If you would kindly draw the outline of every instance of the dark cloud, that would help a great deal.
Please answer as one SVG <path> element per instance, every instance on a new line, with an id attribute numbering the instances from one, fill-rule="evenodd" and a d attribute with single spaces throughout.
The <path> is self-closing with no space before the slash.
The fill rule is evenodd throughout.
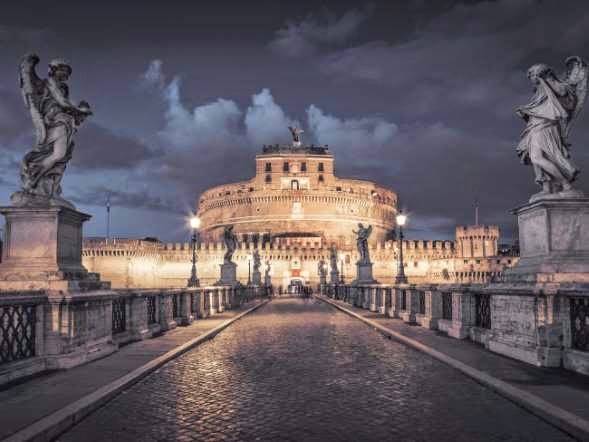
<path id="1" fill-rule="evenodd" d="M 159 157 L 161 153 L 155 149 L 151 149 L 140 141 L 132 137 L 115 134 L 109 130 L 89 121 L 81 127 L 75 139 L 74 157 L 71 164 L 73 168 L 83 170 L 110 169 L 125 169 L 138 166 L 143 162 L 154 157 Z"/>
<path id="2" fill-rule="evenodd" d="M 173 198 L 167 199 L 154 194 L 147 190 L 133 191 L 129 191 L 114 189 L 108 186 L 101 185 L 85 188 L 77 191 L 74 195 L 69 197 L 75 203 L 94 206 L 104 206 L 109 195 L 111 205 L 120 207 L 148 209 L 158 211 L 162 211 L 181 214 L 186 212 L 184 207 L 179 204 L 178 200 Z"/>
<path id="3" fill-rule="evenodd" d="M 347 42 L 356 35 L 361 25 L 371 16 L 373 9 L 372 5 L 362 10 L 355 9 L 347 11 L 338 17 L 333 13 L 326 9 L 318 13 L 310 13 L 301 21 L 289 20 L 284 27 L 276 31 L 275 38 L 269 45 L 272 51 L 286 58 L 301 58 L 310 56 L 328 48 L 338 47 Z"/>

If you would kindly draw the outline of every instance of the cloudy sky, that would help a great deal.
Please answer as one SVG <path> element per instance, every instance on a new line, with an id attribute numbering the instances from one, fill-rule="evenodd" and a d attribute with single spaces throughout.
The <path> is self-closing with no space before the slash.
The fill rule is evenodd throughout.
<path id="1" fill-rule="evenodd" d="M 155 236 L 169 241 L 186 239 L 185 219 L 202 191 L 213 185 L 246 179 L 254 174 L 253 157 L 263 144 L 289 141 L 288 124 L 297 121 L 305 130 L 305 141 L 329 145 L 336 158 L 337 175 L 370 179 L 396 190 L 411 218 L 410 238 L 452 238 L 455 225 L 473 223 L 474 201 L 479 199 L 482 222 L 500 225 L 506 242 L 512 239 L 516 223 L 509 210 L 524 202 L 536 191 L 531 168 L 520 164 L 514 150 L 524 123 L 513 114 L 516 107 L 528 102 L 532 94 L 525 72 L 532 63 L 545 62 L 561 71 L 565 57 L 576 54 L 589 58 L 589 10 L 586 0 L 508 0 L 486 1 L 425 0 L 351 1 L 177 1 L 21 2 L 3 4 L 0 24 L 0 199 L 5 205 L 19 184 L 18 163 L 32 143 L 32 126 L 20 98 L 16 76 L 18 60 L 26 52 L 35 51 L 42 57 L 42 75 L 50 58 L 63 57 L 72 62 L 71 98 L 90 102 L 95 114 L 76 136 L 76 148 L 63 182 L 64 196 L 95 217 L 85 226 L 85 235 L 105 235 L 105 197 L 110 192 L 112 205 L 112 234 L 120 236 Z M 572 131 L 573 157 L 583 171 L 578 186 L 589 192 L 589 117 L 585 111 Z"/>

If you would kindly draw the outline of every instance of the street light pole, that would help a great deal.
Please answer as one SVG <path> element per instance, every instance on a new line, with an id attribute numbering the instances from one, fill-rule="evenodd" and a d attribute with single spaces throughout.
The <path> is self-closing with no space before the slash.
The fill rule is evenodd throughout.
<path id="1" fill-rule="evenodd" d="M 341 268 L 340 275 L 340 283 L 343 284 L 345 283 L 344 274 L 344 261 L 342 260 L 340 260 L 340 270 Z"/>
<path id="2" fill-rule="evenodd" d="M 397 224 L 399 228 L 399 255 L 398 268 L 397 275 L 395 280 L 396 284 L 405 284 L 408 282 L 404 272 L 403 253 L 403 237 L 404 239 L 403 231 L 403 227 L 406 222 L 407 218 L 401 211 L 396 218 Z"/>
<path id="3" fill-rule="evenodd" d="M 191 244 L 192 242 L 192 261 L 191 276 L 188 280 L 188 287 L 199 287 L 199 281 L 197 277 L 196 260 L 196 246 L 198 238 L 198 228 L 200 225 L 200 219 L 194 215 L 190 220 L 190 224 L 192 229 Z"/>

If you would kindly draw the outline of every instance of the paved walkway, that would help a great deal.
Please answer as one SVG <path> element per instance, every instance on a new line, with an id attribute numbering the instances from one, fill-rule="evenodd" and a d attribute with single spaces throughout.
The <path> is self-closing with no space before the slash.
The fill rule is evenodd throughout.
<path id="1" fill-rule="evenodd" d="M 201 319 L 186 327 L 179 327 L 159 337 L 130 344 L 122 348 L 117 352 L 105 358 L 65 371 L 52 372 L 0 391 L 0 440 L 89 394 L 188 341 L 209 331 L 241 313 L 256 303 L 251 303 L 239 309 L 229 310 L 206 319 Z"/>
<path id="2" fill-rule="evenodd" d="M 407 324 L 400 320 L 387 317 L 380 314 L 354 307 L 344 302 L 329 300 L 339 305 L 375 322 L 380 325 L 417 341 L 453 358 L 467 365 L 508 383 L 519 389 L 529 392 L 552 404 L 557 406 L 584 419 L 589 421 L 589 377 L 561 369 L 540 368 L 490 352 L 480 345 L 468 340 L 459 340 L 450 338 L 444 333 L 428 330 L 422 327 Z"/>
<path id="3" fill-rule="evenodd" d="M 395 341 L 387 339 L 361 322 L 318 300 L 290 299 L 276 299 L 240 320 L 213 339 L 175 359 L 125 391 L 60 437 L 61 441 L 249 440 L 320 441 L 342 440 L 465 441 L 560 441 L 571 440 L 567 435 L 446 365 Z"/>

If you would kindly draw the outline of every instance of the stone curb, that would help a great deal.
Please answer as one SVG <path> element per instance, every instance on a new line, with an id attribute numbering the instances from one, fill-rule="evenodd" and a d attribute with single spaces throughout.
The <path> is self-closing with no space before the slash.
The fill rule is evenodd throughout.
<path id="1" fill-rule="evenodd" d="M 589 421 L 583 419 L 578 416 L 548 402 L 533 394 L 517 388 L 508 383 L 465 364 L 451 357 L 417 341 L 385 327 L 352 311 L 325 297 L 315 295 L 315 298 L 333 306 L 341 311 L 362 321 L 388 337 L 393 338 L 446 364 L 458 370 L 476 381 L 515 403 L 538 417 L 557 427 L 566 433 L 580 440 L 589 441 Z"/>
<path id="2" fill-rule="evenodd" d="M 266 300 L 254 306 L 203 334 L 173 349 L 138 368 L 126 375 L 108 384 L 72 403 L 24 428 L 3 440 L 3 442 L 40 441 L 49 441 L 53 440 L 114 397 L 123 390 L 129 387 L 165 364 L 202 343 L 212 338 L 230 325 L 244 316 L 267 304 L 271 300 Z"/>

